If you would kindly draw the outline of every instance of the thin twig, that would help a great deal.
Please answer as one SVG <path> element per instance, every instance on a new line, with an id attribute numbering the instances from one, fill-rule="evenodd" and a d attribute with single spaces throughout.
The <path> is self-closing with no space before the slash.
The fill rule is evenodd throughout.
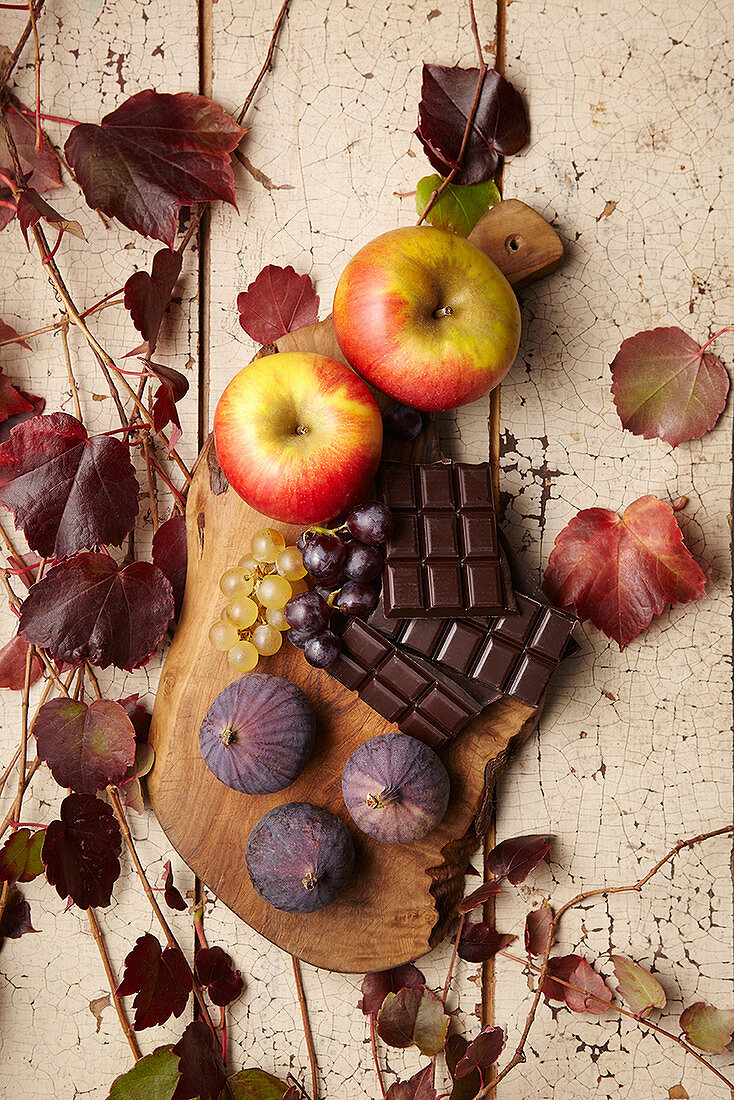
<path id="1" fill-rule="evenodd" d="M 239 112 L 236 121 L 241 124 L 254 98 L 260 84 L 270 68 L 279 33 L 288 11 L 290 0 L 284 0 L 275 22 L 266 57 L 262 67 Z"/>
<path id="2" fill-rule="evenodd" d="M 311 1030 L 299 961 L 296 956 L 291 955 L 293 969 L 307 1050 L 311 1069 L 312 1091 L 312 1100 L 318 1100 L 318 1068 L 315 1048 Z"/>
<path id="3" fill-rule="evenodd" d="M 23 49 L 33 30 L 33 21 L 29 17 L 27 24 L 9 58 L 4 68 L 0 73 L 0 94 L 3 91 L 19 59 Z M 35 19 L 37 19 L 40 14 L 44 4 L 44 0 L 38 0 L 33 10 Z"/>
<path id="4" fill-rule="evenodd" d="M 34 0 L 28 0 L 29 16 L 32 28 L 34 43 L 35 87 L 35 149 L 37 153 L 43 151 L 43 136 L 41 128 L 41 65 L 40 48 L 34 4 Z"/>
<path id="5" fill-rule="evenodd" d="M 151 462 L 150 443 L 146 433 L 142 436 L 141 440 L 147 475 L 149 500 L 154 529 L 156 533 L 159 528 L 160 522 L 157 503 L 155 477 L 153 471 Z"/>
<path id="6" fill-rule="evenodd" d="M 370 1013 L 369 1020 L 371 1047 L 373 1059 L 380 1088 L 384 1100 L 386 1100 L 387 1092 L 382 1073 L 382 1070 L 379 1062 L 376 1038 L 375 1013 Z"/>
<path id="7" fill-rule="evenodd" d="M 73 371 L 68 340 L 68 326 L 69 322 L 68 315 L 65 322 L 61 327 L 61 335 L 68 377 L 70 382 L 76 417 L 82 423 L 82 416 L 76 380 Z"/>
<path id="8" fill-rule="evenodd" d="M 87 914 L 93 937 L 100 953 L 110 989 L 111 999 L 123 1031 L 136 1061 L 140 1060 L 142 1054 L 133 1030 L 128 1019 L 123 1005 L 116 992 L 118 983 L 115 977 L 100 927 L 93 908 L 88 908 Z"/>
<path id="9" fill-rule="evenodd" d="M 449 964 L 441 998 L 444 1006 L 449 992 L 452 975 L 457 956 L 459 943 L 466 919 L 467 914 L 462 912 L 458 925 L 452 953 Z"/>

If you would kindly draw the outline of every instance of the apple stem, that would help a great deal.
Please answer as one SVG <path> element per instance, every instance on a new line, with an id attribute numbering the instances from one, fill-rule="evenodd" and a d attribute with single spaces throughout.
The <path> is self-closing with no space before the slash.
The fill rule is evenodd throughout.
<path id="1" fill-rule="evenodd" d="M 438 307 L 434 312 L 434 316 L 436 319 L 453 315 L 453 311 L 452 307 L 448 306 Z"/>

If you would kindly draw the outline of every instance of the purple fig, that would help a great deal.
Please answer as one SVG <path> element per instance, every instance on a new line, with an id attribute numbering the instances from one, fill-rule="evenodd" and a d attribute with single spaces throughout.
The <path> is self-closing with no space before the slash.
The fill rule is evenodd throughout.
<path id="1" fill-rule="evenodd" d="M 277 909 L 300 914 L 312 912 L 329 904 L 344 887 L 352 875 L 355 857 L 354 846 L 349 830 L 338 817 L 326 810 L 305 802 L 293 802 L 270 809 L 253 827 L 247 843 L 245 857 L 247 869 L 254 888 L 261 898 Z"/>
<path id="2" fill-rule="evenodd" d="M 346 763 L 342 778 L 342 792 L 348 811 L 359 828 L 367 834 L 387 843 L 404 844 L 424 837 L 442 820 L 448 807 L 450 783 L 447 771 L 439 757 L 428 745 L 406 734 L 390 733 L 371 738 L 356 750 Z"/>
<path id="3" fill-rule="evenodd" d="M 200 727 L 199 744 L 206 765 L 221 782 L 232 789 L 253 795 L 277 792 L 291 785 L 303 770 L 311 754 L 314 736 L 314 720 L 310 703 L 300 688 L 283 678 L 268 674 L 250 674 L 228 685 L 213 702 Z"/>

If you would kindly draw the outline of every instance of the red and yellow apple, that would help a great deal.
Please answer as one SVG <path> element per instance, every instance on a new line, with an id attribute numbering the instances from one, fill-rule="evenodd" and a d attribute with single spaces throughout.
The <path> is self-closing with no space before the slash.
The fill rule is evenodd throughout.
<path id="1" fill-rule="evenodd" d="M 343 363 L 312 353 L 284 352 L 258 359 L 240 371 L 230 382 L 219 401 L 214 417 L 214 435 L 218 460 L 231 485 L 244 500 L 263 515 L 282 522 L 306 525 L 328 520 L 361 501 L 378 467 L 382 443 L 382 422 L 376 402 L 365 383 Z"/>
<path id="2" fill-rule="evenodd" d="M 338 343 L 347 361 L 370 383 L 397 400 L 422 410 L 433 411 L 445 410 L 471 402 L 495 387 L 507 373 L 517 354 L 521 328 L 519 307 L 511 287 L 497 266 L 469 241 L 445 230 L 424 226 L 402 228 L 387 232 L 363 247 L 348 263 L 337 285 L 333 308 L 333 321 Z"/>

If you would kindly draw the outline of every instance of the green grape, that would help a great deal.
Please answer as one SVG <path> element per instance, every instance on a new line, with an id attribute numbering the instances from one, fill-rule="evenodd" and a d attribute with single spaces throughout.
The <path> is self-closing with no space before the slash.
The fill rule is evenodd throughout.
<path id="1" fill-rule="evenodd" d="M 247 553 L 239 559 L 238 566 L 244 569 L 248 573 L 252 573 L 257 569 L 260 564 L 252 555 L 251 553 Z"/>
<path id="2" fill-rule="evenodd" d="M 301 554 L 296 546 L 287 546 L 284 550 L 279 553 L 275 560 L 276 569 L 279 574 L 289 581 L 297 580 L 305 576 L 307 571 L 303 564 Z"/>
<path id="3" fill-rule="evenodd" d="M 290 629 L 290 625 L 287 621 L 283 609 L 268 608 L 266 611 L 266 622 L 280 631 L 285 631 Z"/>
<path id="4" fill-rule="evenodd" d="M 253 534 L 250 547 L 252 555 L 259 563 L 265 562 L 270 563 L 274 562 L 279 553 L 285 548 L 285 539 L 281 533 L 271 528 L 263 528 Z"/>
<path id="5" fill-rule="evenodd" d="M 225 617 L 239 629 L 245 629 L 249 627 L 256 621 L 258 614 L 258 607 L 255 601 L 246 596 L 238 597 L 229 603 L 225 611 Z"/>
<path id="6" fill-rule="evenodd" d="M 248 673 L 254 670 L 257 665 L 259 658 L 258 652 L 254 645 L 250 641 L 245 640 L 237 641 L 230 649 L 228 655 L 228 663 L 237 671 L 243 673 Z"/>
<path id="7" fill-rule="evenodd" d="M 290 583 L 278 574 L 264 576 L 259 585 L 257 591 L 257 598 L 263 607 L 279 609 L 283 608 L 292 595 L 293 591 Z"/>
<path id="8" fill-rule="evenodd" d="M 244 568 L 238 567 L 234 567 L 226 570 L 222 575 L 219 582 L 220 589 L 224 595 L 230 599 L 240 596 L 247 596 L 251 593 L 254 586 L 254 580 L 252 576 L 247 574 Z"/>
<path id="9" fill-rule="evenodd" d="M 264 656 L 270 656 L 276 653 L 280 648 L 282 644 L 282 636 L 280 632 L 276 627 L 266 624 L 260 624 L 252 631 L 252 643 L 258 652 Z"/>
<path id="10" fill-rule="evenodd" d="M 220 620 L 212 625 L 209 634 L 209 639 L 211 644 L 216 650 L 223 651 L 228 651 L 239 639 L 238 629 L 231 622 L 224 620 Z"/>

